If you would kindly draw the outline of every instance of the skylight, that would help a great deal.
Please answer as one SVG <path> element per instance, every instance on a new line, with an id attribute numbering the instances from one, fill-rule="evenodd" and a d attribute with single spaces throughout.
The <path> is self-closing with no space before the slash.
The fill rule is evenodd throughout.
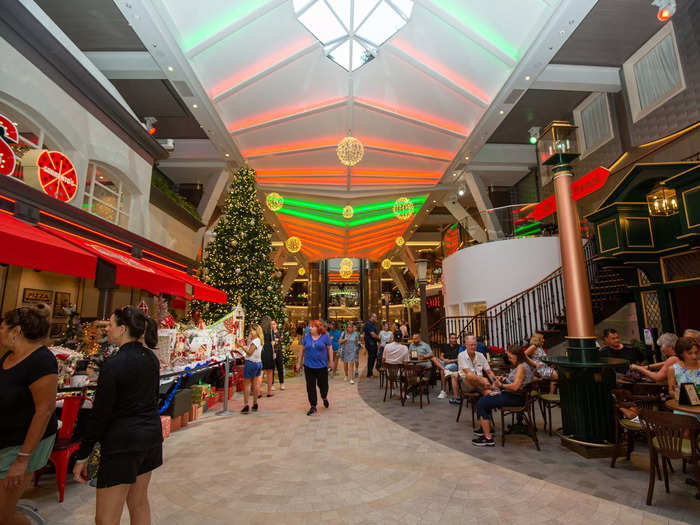
<path id="1" fill-rule="evenodd" d="M 414 0 L 293 0 L 293 5 L 298 19 L 324 46 L 324 51 L 328 57 L 348 71 L 353 71 L 375 58 L 378 48 L 406 24 L 411 15 Z"/>

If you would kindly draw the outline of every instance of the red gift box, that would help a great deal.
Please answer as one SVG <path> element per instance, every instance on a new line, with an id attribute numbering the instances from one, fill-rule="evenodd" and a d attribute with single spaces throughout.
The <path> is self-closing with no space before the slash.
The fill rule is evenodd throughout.
<path id="1" fill-rule="evenodd" d="M 190 411 L 190 416 L 189 414 L 190 422 L 197 420 L 202 414 L 202 409 L 201 405 L 197 404 L 195 404 Z"/>
<path id="2" fill-rule="evenodd" d="M 182 422 L 181 416 L 176 418 L 171 418 L 170 428 L 171 432 L 178 431 L 181 427 L 181 420 Z"/>
<path id="3" fill-rule="evenodd" d="M 189 422 L 189 417 L 190 413 L 189 412 L 185 412 L 181 417 L 182 421 L 181 422 L 181 427 L 186 427 Z"/>
<path id="4" fill-rule="evenodd" d="M 171 420 L 170 416 L 162 416 L 160 417 L 162 429 L 162 435 L 164 439 L 170 436 L 171 430 Z"/>
<path id="5" fill-rule="evenodd" d="M 210 397 L 208 398 L 207 399 L 207 408 L 210 409 L 216 404 L 216 400 L 214 397 Z"/>

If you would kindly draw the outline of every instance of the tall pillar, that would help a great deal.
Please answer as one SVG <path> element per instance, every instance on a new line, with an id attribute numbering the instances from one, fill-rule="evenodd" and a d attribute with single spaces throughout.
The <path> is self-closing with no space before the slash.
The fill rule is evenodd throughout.
<path id="1" fill-rule="evenodd" d="M 310 275 L 308 284 L 309 290 L 308 292 L 309 296 L 309 311 L 311 319 L 320 319 L 321 309 L 322 282 L 319 263 L 310 263 L 309 270 Z"/>
<path id="2" fill-rule="evenodd" d="M 360 319 L 364 321 L 368 319 L 368 285 L 366 273 L 367 269 L 365 260 L 360 258 L 359 265 L 359 283 L 360 305 Z"/>
<path id="3" fill-rule="evenodd" d="M 367 261 L 368 273 L 368 295 L 369 299 L 368 316 L 375 312 L 381 318 L 381 270 L 379 265 L 375 262 Z"/>

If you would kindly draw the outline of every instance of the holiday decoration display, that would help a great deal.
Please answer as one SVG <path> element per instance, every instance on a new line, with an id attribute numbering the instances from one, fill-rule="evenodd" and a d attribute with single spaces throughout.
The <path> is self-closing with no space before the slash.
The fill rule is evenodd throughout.
<path id="1" fill-rule="evenodd" d="M 362 160 L 364 153 L 364 148 L 361 142 L 353 136 L 347 136 L 341 140 L 337 147 L 337 155 L 342 164 L 349 167 L 357 165 Z"/>
<path id="2" fill-rule="evenodd" d="M 28 184 L 61 201 L 68 202 L 75 197 L 78 187 L 78 180 L 76 171 L 70 159 L 60 152 L 54 151 L 32 149 L 23 154 L 22 161 L 24 173 L 24 181 Z"/>
<path id="3" fill-rule="evenodd" d="M 286 241 L 286 246 L 287 250 L 291 253 L 296 253 L 300 251 L 302 246 L 301 240 L 296 236 L 290 236 Z"/>
<path id="4" fill-rule="evenodd" d="M 405 242 L 405 240 L 402 236 L 398 236 L 395 240 L 395 244 L 399 247 L 400 247 L 404 246 Z"/>
<path id="5" fill-rule="evenodd" d="M 387 258 L 386 258 L 381 261 L 381 265 L 384 270 L 388 270 L 391 268 L 392 264 L 391 260 Z"/>
<path id="6" fill-rule="evenodd" d="M 350 219 L 352 218 L 354 214 L 354 210 L 352 206 L 348 205 L 343 208 L 342 214 L 345 219 Z"/>
<path id="7" fill-rule="evenodd" d="M 271 211 L 276 212 L 282 208 L 284 203 L 284 199 L 279 193 L 273 192 L 266 195 L 266 205 Z"/>
<path id="8" fill-rule="evenodd" d="M 414 204 L 410 200 L 405 197 L 399 197 L 394 203 L 393 208 L 393 212 L 395 216 L 401 220 L 409 220 L 413 216 L 414 212 Z"/>

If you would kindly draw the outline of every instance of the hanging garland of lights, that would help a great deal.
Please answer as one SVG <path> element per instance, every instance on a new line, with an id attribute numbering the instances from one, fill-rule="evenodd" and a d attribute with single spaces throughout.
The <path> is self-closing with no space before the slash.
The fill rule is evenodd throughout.
<path id="1" fill-rule="evenodd" d="M 413 216 L 414 212 L 414 204 L 410 200 L 405 197 L 399 197 L 395 202 L 393 206 L 393 212 L 396 217 L 404 221 L 409 220 Z"/>
<path id="2" fill-rule="evenodd" d="M 296 253 L 300 251 L 302 246 L 302 243 L 299 237 L 295 236 L 290 236 L 286 241 L 286 246 L 287 250 L 291 253 Z"/>
<path id="3" fill-rule="evenodd" d="M 391 260 L 388 258 L 386 258 L 382 260 L 381 265 L 384 270 L 388 270 L 391 268 L 392 264 Z"/>
<path id="4" fill-rule="evenodd" d="M 266 195 L 266 205 L 271 211 L 276 212 L 282 208 L 284 203 L 284 199 L 279 193 L 273 192 Z"/>
<path id="5" fill-rule="evenodd" d="M 354 214 L 354 210 L 352 206 L 348 205 L 343 208 L 343 210 L 342 214 L 345 219 L 348 219 L 352 218 Z"/>
<path id="6" fill-rule="evenodd" d="M 362 160 L 364 153 L 364 148 L 361 142 L 353 136 L 347 136 L 341 140 L 337 147 L 337 155 L 342 164 L 349 167 L 357 165 Z"/>

